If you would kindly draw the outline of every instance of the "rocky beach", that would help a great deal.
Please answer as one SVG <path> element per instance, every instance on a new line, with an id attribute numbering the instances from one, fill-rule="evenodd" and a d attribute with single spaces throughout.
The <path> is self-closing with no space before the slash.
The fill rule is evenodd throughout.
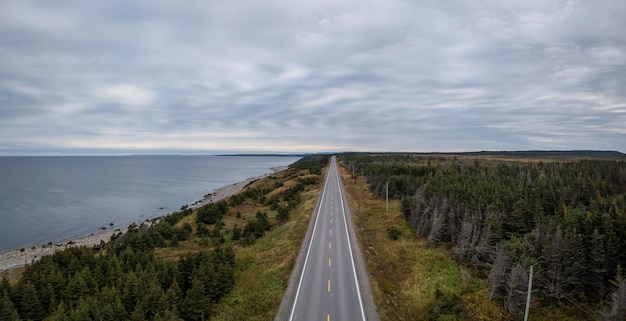
<path id="1" fill-rule="evenodd" d="M 122 233 L 126 232 L 127 228 L 122 229 L 106 230 L 87 236 L 74 238 L 59 242 L 52 242 L 42 245 L 36 245 L 19 249 L 16 249 L 0 253 L 0 272 L 9 270 L 29 264 L 38 260 L 42 257 L 70 247 L 85 246 L 91 247 L 99 244 L 103 241 L 108 242 L 113 234 Z M 219 188 L 215 192 L 207 194 L 202 200 L 191 206 L 194 209 L 206 204 L 224 199 L 236 194 L 249 184 L 254 181 L 272 174 L 267 174 L 261 176 L 249 178 L 243 181 Z M 287 166 L 271 168 L 274 173 L 287 169 Z"/>

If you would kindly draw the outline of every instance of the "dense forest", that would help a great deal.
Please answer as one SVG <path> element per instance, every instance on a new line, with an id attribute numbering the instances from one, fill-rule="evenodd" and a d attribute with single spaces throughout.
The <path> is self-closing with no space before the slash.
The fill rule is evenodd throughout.
<path id="1" fill-rule="evenodd" d="M 389 197 L 401 200 L 403 216 L 419 235 L 425 236 L 430 244 L 446 243 L 451 245 L 451 253 L 460 263 L 473 269 L 488 280 L 490 300 L 499 300 L 512 315 L 523 311 L 526 299 L 529 267 L 534 266 L 533 304 L 561 306 L 573 306 L 585 317 L 595 318 L 601 314 L 606 320 L 626 320 L 626 283 L 623 268 L 626 264 L 626 162 L 622 160 L 580 160 L 543 162 L 538 159 L 524 162 L 485 160 L 461 156 L 382 154 L 342 154 L 339 159 L 356 175 L 364 176 L 373 192 L 381 198 L 385 197 L 388 189 Z M 542 156 L 537 151 L 523 157 Z"/>
<path id="2" fill-rule="evenodd" d="M 146 225 L 130 228 L 126 234 L 96 248 L 70 248 L 45 257 L 27 267 L 19 282 L 11 287 L 5 277 L 0 286 L 1 293 L 0 314 L 4 320 L 72 320 L 170 320 L 175 319 L 198 320 L 210 316 L 211 306 L 232 288 L 234 257 L 232 247 L 219 247 L 182 258 L 175 262 L 168 262 L 156 259 L 153 252 L 155 248 L 174 242 L 182 241 L 190 236 L 190 227 L 172 227 L 171 220 L 164 220 L 149 229 Z"/>
<path id="3" fill-rule="evenodd" d="M 70 248 L 45 257 L 26 267 L 20 279 L 12 285 L 5 276 L 0 283 L 0 321 L 11 320 L 210 320 L 214 306 L 234 287 L 236 280 L 235 247 L 250 245 L 277 224 L 282 224 L 289 220 L 289 212 L 300 203 L 300 193 L 306 186 L 318 183 L 321 170 L 328 162 L 328 156 L 311 155 L 292 164 L 285 175 L 291 187 L 282 187 L 286 182 L 275 180 L 274 189 L 247 187 L 240 193 L 225 200 L 204 205 L 196 210 L 183 206 L 181 211 L 138 225 L 131 225 L 126 233 L 115 234 L 110 241 L 91 248 Z M 256 213 L 244 213 L 232 210 L 243 203 L 255 204 Z M 166 249 L 179 249 L 185 254 L 170 256 L 158 255 Z M 243 224 L 228 226 L 223 219 L 228 215 Z"/>

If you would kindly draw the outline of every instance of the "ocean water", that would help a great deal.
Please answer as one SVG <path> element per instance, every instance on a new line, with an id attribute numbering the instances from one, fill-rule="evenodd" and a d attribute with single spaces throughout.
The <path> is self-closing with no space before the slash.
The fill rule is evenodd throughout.
<path id="1" fill-rule="evenodd" d="M 83 157 L 73 156 L 69 157 L 0 157 L 0 252 L 23 247 L 60 241 L 99 232 L 102 225 L 112 229 L 126 227 L 132 223 L 164 215 L 180 209 L 181 205 L 194 203 L 218 188 L 271 172 L 271 167 L 284 166 L 297 162 L 298 157 L 264 156 L 105 156 Z"/>

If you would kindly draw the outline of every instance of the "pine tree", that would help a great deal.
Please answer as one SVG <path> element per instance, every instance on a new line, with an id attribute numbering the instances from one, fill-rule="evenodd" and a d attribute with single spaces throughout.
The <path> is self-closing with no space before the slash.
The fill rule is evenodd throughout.
<path id="1" fill-rule="evenodd" d="M 280 224 L 283 224 L 287 222 L 289 218 L 289 209 L 286 207 L 279 207 L 278 210 L 278 214 L 277 212 L 276 218 Z"/>
<path id="2" fill-rule="evenodd" d="M 240 227 L 236 224 L 235 224 L 232 231 L 232 236 L 231 240 L 234 241 L 236 241 L 242 238 L 241 237 L 242 232 Z"/>
<path id="3" fill-rule="evenodd" d="M 546 247 L 544 263 L 544 276 L 546 280 L 545 288 L 548 296 L 557 299 L 560 304 L 562 299 L 571 297 L 571 294 L 568 290 L 572 277 L 569 272 L 567 258 L 565 254 L 566 248 L 563 233 L 561 227 L 557 226 L 553 236 L 552 234 L 550 244 Z"/>
<path id="4" fill-rule="evenodd" d="M 526 271 L 520 264 L 518 264 L 512 268 L 509 279 L 507 283 L 507 291 L 508 293 L 506 303 L 506 308 L 510 313 L 515 314 L 522 311 L 526 297 L 528 278 Z"/>
<path id="5" fill-rule="evenodd" d="M 505 219 L 503 226 L 505 232 L 508 238 L 509 238 L 515 235 L 522 235 L 528 233 L 529 229 L 527 223 L 528 217 L 528 202 L 524 199 L 520 199 L 513 205 L 513 209 Z"/>
<path id="6" fill-rule="evenodd" d="M 46 312 L 51 312 L 56 307 L 57 303 L 57 298 L 54 292 L 54 290 L 53 286 L 49 283 L 48 283 L 41 289 L 40 293 L 40 297 L 41 303 L 43 307 Z"/>
<path id="7" fill-rule="evenodd" d="M 626 279 L 623 274 L 621 267 L 620 265 L 617 270 L 618 270 L 615 280 L 612 283 L 614 287 L 614 291 L 611 293 L 609 306 L 609 310 L 603 313 L 603 321 L 619 321 L 626 320 Z"/>
<path id="8" fill-rule="evenodd" d="M 142 294 L 137 304 L 141 306 L 144 312 L 144 316 L 148 319 L 152 318 L 158 313 L 159 300 L 164 293 L 160 287 L 156 282 L 152 282 L 148 287 Z"/>
<path id="9" fill-rule="evenodd" d="M 63 299 L 71 306 L 75 306 L 80 298 L 82 296 L 86 294 L 90 291 L 84 279 L 82 278 L 80 273 L 76 273 L 69 281 L 69 282 L 63 293 Z"/>
<path id="10" fill-rule="evenodd" d="M 20 320 L 18 312 L 10 298 L 9 299 L 8 291 L 4 289 L 2 296 L 0 296 L 0 321 L 15 321 Z"/>
<path id="11" fill-rule="evenodd" d="M 600 234 L 597 227 L 590 236 L 587 249 L 586 272 L 585 284 L 586 294 L 592 299 L 594 295 L 600 298 L 605 297 L 608 284 L 604 284 L 605 272 L 605 254 L 604 235 Z"/>
<path id="12" fill-rule="evenodd" d="M 30 282 L 26 282 L 21 288 L 22 294 L 21 300 L 18 307 L 19 312 L 22 318 L 27 320 L 29 319 L 37 321 L 38 320 L 42 320 L 45 314 L 45 311 L 42 305 L 37 292 L 34 286 Z"/>
<path id="13" fill-rule="evenodd" d="M 5 291 L 8 293 L 10 291 L 11 287 L 7 277 L 4 277 L 0 276 L 0 293 L 4 293 Z"/>
<path id="14" fill-rule="evenodd" d="M 496 247 L 496 254 L 494 262 L 492 266 L 491 271 L 488 278 L 488 282 L 490 290 L 489 300 L 498 299 L 504 298 L 506 296 L 507 272 L 508 260 L 504 250 L 500 247 Z"/>
<path id="15" fill-rule="evenodd" d="M 155 316 L 154 321 L 180 321 L 184 320 L 180 318 L 175 310 L 168 310 L 170 309 L 158 314 L 159 315 Z"/>
<path id="16" fill-rule="evenodd" d="M 205 292 L 204 286 L 197 277 L 192 280 L 191 284 L 191 288 L 187 291 L 186 296 L 183 302 L 183 309 L 182 313 L 186 320 L 208 320 L 210 317 L 211 307 L 211 303 L 208 297 Z"/>
<path id="17" fill-rule="evenodd" d="M 142 321 L 146 320 L 145 313 L 141 305 L 136 305 L 136 306 L 133 312 L 131 313 L 130 318 L 131 321 Z"/>
<path id="18" fill-rule="evenodd" d="M 167 291 L 165 293 L 161 302 L 160 300 L 160 304 L 163 310 L 179 311 L 181 307 L 182 299 L 182 293 L 177 281 L 174 281 Z"/>

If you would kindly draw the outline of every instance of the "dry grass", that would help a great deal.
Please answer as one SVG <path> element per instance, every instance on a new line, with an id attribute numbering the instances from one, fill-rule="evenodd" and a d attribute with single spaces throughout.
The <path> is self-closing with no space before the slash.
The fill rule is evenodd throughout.
<path id="1" fill-rule="evenodd" d="M 418 237 L 402 217 L 398 201 L 389 201 L 389 212 L 385 212 L 385 201 L 376 199 L 363 180 L 352 176 L 344 167 L 340 169 L 358 232 L 358 236 L 371 279 L 374 298 L 381 320 L 428 320 L 432 318 L 444 320 L 455 320 L 462 316 L 464 320 L 497 320 L 503 311 L 497 304 L 488 302 L 486 293 L 480 291 L 481 287 L 468 271 L 461 267 L 452 259 L 447 246 L 428 247 L 424 238 Z M 402 232 L 398 240 L 392 240 L 387 232 L 390 227 L 397 227 Z"/>
<path id="2" fill-rule="evenodd" d="M 477 277 L 469 270 L 454 261 L 447 245 L 431 247 L 426 244 L 425 238 L 419 237 L 403 218 L 401 214 L 400 203 L 396 201 L 389 201 L 389 212 L 385 212 L 385 200 L 377 199 L 369 190 L 367 184 L 360 178 L 354 177 L 343 166 L 340 170 L 350 204 L 371 282 L 374 298 L 381 320 L 474 320 L 478 321 L 497 320 L 520 320 L 524 316 L 506 314 L 500 302 L 488 302 L 489 294 L 485 279 Z M 581 311 L 573 306 L 556 307 L 535 305 L 531 309 L 530 319 L 540 321 L 563 320 L 568 321 L 580 320 Z M 402 232 L 398 240 L 391 240 L 387 231 L 392 225 Z M 456 301 L 459 305 L 451 307 L 447 305 Z M 457 313 L 449 313 L 456 308 Z"/>
<path id="3" fill-rule="evenodd" d="M 26 268 L 25 266 L 21 266 L 23 267 L 19 267 L 3 271 L 0 274 L 0 280 L 4 279 L 6 278 L 9 282 L 9 284 L 13 285 L 18 282 L 21 278 Z"/>
<path id="4" fill-rule="evenodd" d="M 236 243 L 234 247 L 236 258 L 235 285 L 232 291 L 216 304 L 211 320 L 272 320 L 277 313 L 305 235 L 321 184 L 320 182 L 314 186 L 307 186 L 301 194 L 302 202 L 291 214 L 289 219 L 284 225 L 277 225 L 275 219 L 276 213 L 249 198 L 239 206 L 231 207 L 223 219 L 225 225 L 223 231 L 231 231 L 234 225 L 244 228 L 248 220 L 254 219 L 258 211 L 267 212 L 269 221 L 275 226 L 252 245 L 243 246 Z M 155 256 L 165 260 L 176 260 L 181 256 L 200 252 L 215 247 L 206 238 L 195 237 L 197 212 L 195 212 L 179 222 L 177 226 L 187 223 L 191 224 L 194 233 L 190 240 L 181 243 L 176 248 L 162 248 L 155 250 Z M 288 170 L 255 181 L 246 186 L 242 192 L 249 188 L 266 188 L 273 189 L 265 196 L 269 197 L 297 184 L 298 178 L 305 178 L 310 175 L 303 173 L 294 173 Z M 283 186 L 275 188 L 277 182 L 281 182 Z M 224 237 L 230 240 L 230 233 Z"/>
<path id="5" fill-rule="evenodd" d="M 275 227 L 251 246 L 236 248 L 236 286 L 217 306 L 212 320 L 272 320 L 277 312 L 284 294 L 294 265 L 310 220 L 310 216 L 314 208 L 319 187 L 302 193 L 303 203 L 292 212 L 289 220 L 286 224 Z"/>

